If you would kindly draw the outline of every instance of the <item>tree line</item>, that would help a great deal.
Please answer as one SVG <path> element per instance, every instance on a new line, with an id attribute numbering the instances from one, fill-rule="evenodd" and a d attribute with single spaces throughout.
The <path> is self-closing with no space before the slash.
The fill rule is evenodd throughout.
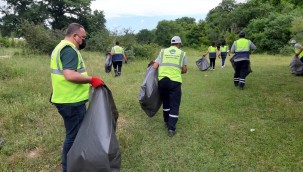
<path id="1" fill-rule="evenodd" d="M 88 43 L 88 49 L 94 51 L 100 51 L 104 52 L 109 51 L 115 40 L 119 40 L 126 50 L 129 56 L 144 58 L 154 58 L 157 52 L 159 47 L 165 47 L 169 46 L 171 37 L 178 34 L 181 38 L 184 46 L 204 50 L 213 42 L 220 44 L 224 39 L 230 47 L 238 37 L 238 32 L 242 30 L 246 32 L 247 37 L 255 43 L 258 48 L 257 52 L 264 52 L 273 54 L 282 53 L 288 53 L 292 50 L 288 43 L 291 39 L 295 39 L 299 42 L 303 42 L 303 8 L 301 4 L 301 0 L 249 0 L 244 3 L 238 3 L 234 0 L 224 0 L 217 6 L 209 11 L 205 19 L 197 21 L 193 18 L 187 16 L 173 20 L 163 20 L 158 22 L 157 27 L 151 30 L 144 29 L 136 33 L 130 28 L 124 28 L 120 30 L 108 30 L 105 25 L 106 21 L 103 11 L 96 10 L 92 11 L 90 7 L 92 0 L 46 0 L 42 1 L 32 0 L 6 0 L 6 5 L 0 6 L 0 11 L 3 15 L 0 20 L 0 27 L 2 38 L 11 37 L 23 37 L 27 40 L 25 46 L 36 52 L 50 53 L 53 48 L 64 36 L 64 29 L 72 22 L 77 22 L 83 25 L 86 29 L 89 38 Z"/>

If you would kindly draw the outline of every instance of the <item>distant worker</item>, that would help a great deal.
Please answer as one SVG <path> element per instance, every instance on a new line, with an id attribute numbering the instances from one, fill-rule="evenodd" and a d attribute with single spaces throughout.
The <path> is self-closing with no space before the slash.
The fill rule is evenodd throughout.
<path id="1" fill-rule="evenodd" d="M 99 78 L 88 76 L 85 65 L 79 50 L 85 48 L 86 44 L 86 33 L 84 27 L 77 23 L 71 23 L 66 30 L 65 37 L 54 49 L 51 56 L 51 64 L 50 66 L 51 70 L 52 92 L 51 101 L 56 107 L 63 119 L 66 133 L 62 151 L 62 171 L 67 172 L 67 154 L 72 146 L 86 112 L 86 102 L 88 101 L 89 93 L 89 83 L 96 88 L 104 85 L 103 80 Z"/>
<path id="2" fill-rule="evenodd" d="M 111 51 L 113 66 L 115 74 L 115 77 L 120 76 L 122 71 L 122 67 L 123 61 L 124 59 L 125 63 L 127 63 L 127 59 L 123 48 L 119 46 L 120 44 L 117 40 L 114 47 L 112 47 Z"/>
<path id="3" fill-rule="evenodd" d="M 153 66 L 156 70 L 158 67 L 158 85 L 160 93 L 161 98 L 163 102 L 163 113 L 164 123 L 168 130 L 168 136 L 173 137 L 176 133 L 176 125 L 178 120 L 179 114 L 179 109 L 181 101 L 181 94 L 182 96 L 181 90 L 182 78 L 181 74 L 187 73 L 187 60 L 186 53 L 180 49 L 181 45 L 181 38 L 178 36 L 174 36 L 171 40 L 171 47 L 161 50 Z"/>
<path id="4" fill-rule="evenodd" d="M 301 62 L 303 62 L 303 51 L 302 53 L 303 46 L 299 45 L 301 44 L 296 43 L 296 40 L 292 40 L 291 43 L 293 45 L 294 45 L 295 56 L 300 59 Z"/>
<path id="5" fill-rule="evenodd" d="M 221 69 L 222 68 L 226 67 L 225 66 L 225 62 L 227 54 L 231 55 L 230 54 L 228 45 L 226 45 L 226 41 L 224 40 L 223 40 L 219 50 L 219 55 L 217 56 L 221 57 L 222 61 Z"/>
<path id="6" fill-rule="evenodd" d="M 210 45 L 206 53 L 203 54 L 203 56 L 207 56 L 205 55 L 209 54 L 210 66 L 210 70 L 215 70 L 215 65 L 216 57 L 218 56 L 219 52 L 218 50 L 215 42 L 212 42 L 212 43 L 211 47 Z"/>
<path id="7" fill-rule="evenodd" d="M 234 56 L 235 67 L 234 80 L 234 84 L 237 88 L 238 85 L 240 90 L 244 89 L 245 83 L 245 79 L 248 73 L 248 70 L 250 66 L 250 50 L 255 50 L 256 48 L 256 46 L 249 40 L 245 38 L 245 33 L 242 31 L 240 31 L 239 34 L 239 39 L 232 44 L 231 51 L 231 52 L 236 54 Z"/>

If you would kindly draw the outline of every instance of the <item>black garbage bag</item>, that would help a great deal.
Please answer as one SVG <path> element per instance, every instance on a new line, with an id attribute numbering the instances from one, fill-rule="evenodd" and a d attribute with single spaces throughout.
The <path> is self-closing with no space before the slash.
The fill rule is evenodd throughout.
<path id="1" fill-rule="evenodd" d="M 208 61 L 205 56 L 202 56 L 201 58 L 196 61 L 196 64 L 198 68 L 202 71 L 206 71 L 210 66 L 209 62 Z"/>
<path id="2" fill-rule="evenodd" d="M 68 153 L 67 158 L 67 171 L 72 172 L 81 172 L 85 171 L 94 172 L 117 172 L 120 170 L 121 160 L 121 154 L 118 141 L 115 134 L 116 128 L 116 123 L 119 115 L 114 101 L 112 95 L 111 91 L 105 86 L 93 90 L 93 93 L 89 103 L 88 109 L 75 140 L 71 148 Z"/>
<path id="3" fill-rule="evenodd" d="M 105 67 L 105 71 L 106 73 L 110 73 L 112 68 L 112 59 L 110 53 L 107 53 L 106 56 Z"/>
<path id="4" fill-rule="evenodd" d="M 233 55 L 232 58 L 230 60 L 231 63 L 234 70 L 235 70 L 235 66 L 234 57 Z M 246 76 L 248 76 L 252 71 L 250 63 L 249 64 L 248 70 Z"/>
<path id="5" fill-rule="evenodd" d="M 290 65 L 291 73 L 296 76 L 302 76 L 303 74 L 303 64 L 299 58 L 295 57 L 291 60 Z"/>
<path id="6" fill-rule="evenodd" d="M 153 117 L 157 112 L 160 109 L 162 102 L 158 88 L 158 69 L 154 69 L 152 65 L 153 62 L 151 62 L 148 66 L 146 72 L 145 79 L 144 79 L 139 91 L 138 97 L 138 101 L 139 101 L 141 107 L 144 111 L 149 117 Z"/>

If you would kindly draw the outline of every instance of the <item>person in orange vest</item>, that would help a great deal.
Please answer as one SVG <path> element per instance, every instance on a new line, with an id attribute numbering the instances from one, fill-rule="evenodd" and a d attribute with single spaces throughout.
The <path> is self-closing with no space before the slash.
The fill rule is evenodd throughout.
<path id="1" fill-rule="evenodd" d="M 243 90 L 246 82 L 245 80 L 248 73 L 248 71 L 250 64 L 250 50 L 254 50 L 257 48 L 256 47 L 253 43 L 253 42 L 245 38 L 245 34 L 244 31 L 240 31 L 239 34 L 239 38 L 236 42 L 235 40 L 231 48 L 231 53 L 235 53 L 234 58 L 235 69 L 234 78 L 234 84 L 237 88 L 239 85 L 239 89 L 242 90 Z"/>
<path id="2" fill-rule="evenodd" d="M 210 45 L 206 53 L 203 54 L 203 56 L 207 56 L 205 55 L 209 54 L 210 66 L 210 70 L 215 70 L 215 65 L 216 57 L 218 56 L 219 52 L 216 46 L 216 43 L 214 42 L 213 41 L 211 47 Z"/>

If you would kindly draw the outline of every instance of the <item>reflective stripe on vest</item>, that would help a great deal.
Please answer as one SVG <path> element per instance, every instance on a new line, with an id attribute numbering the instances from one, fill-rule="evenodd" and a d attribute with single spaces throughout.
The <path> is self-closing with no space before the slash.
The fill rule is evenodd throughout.
<path id="1" fill-rule="evenodd" d="M 250 53 L 249 52 L 250 49 L 249 40 L 248 40 L 244 38 L 240 38 L 239 40 L 235 41 L 235 61 L 237 61 L 237 59 L 249 60 Z"/>
<path id="2" fill-rule="evenodd" d="M 123 48 L 119 46 L 118 47 L 117 45 L 113 47 L 112 50 L 113 54 L 112 61 L 123 61 L 123 54 L 122 56 L 123 52 Z"/>
<path id="3" fill-rule="evenodd" d="M 216 58 L 216 47 L 210 46 L 209 49 L 209 58 Z"/>
<path id="4" fill-rule="evenodd" d="M 162 49 L 160 53 L 159 71 L 158 78 L 160 80 L 165 77 L 166 77 L 170 78 L 170 80 L 183 83 L 182 82 L 181 72 L 185 55 L 185 54 L 186 53 L 174 46 L 172 46 L 166 49 Z"/>
<path id="5" fill-rule="evenodd" d="M 77 84 L 66 80 L 63 74 L 63 69 L 60 55 L 61 51 L 64 47 L 69 46 L 73 48 L 76 52 L 78 56 L 78 61 L 77 72 L 82 74 L 83 75 L 87 76 L 87 74 L 83 60 L 79 50 L 76 49 L 75 45 L 68 41 L 64 40 L 62 40 L 56 47 L 53 51 L 52 53 L 51 60 L 51 75 L 53 92 L 51 101 L 54 103 L 64 104 L 65 103 L 75 103 L 83 101 L 88 99 L 89 85 L 90 84 Z"/>
<path id="6" fill-rule="evenodd" d="M 300 58 L 303 57 L 303 50 L 299 55 L 298 57 Z M 300 49 L 299 48 L 295 48 L 295 53 L 298 53 Z"/>

